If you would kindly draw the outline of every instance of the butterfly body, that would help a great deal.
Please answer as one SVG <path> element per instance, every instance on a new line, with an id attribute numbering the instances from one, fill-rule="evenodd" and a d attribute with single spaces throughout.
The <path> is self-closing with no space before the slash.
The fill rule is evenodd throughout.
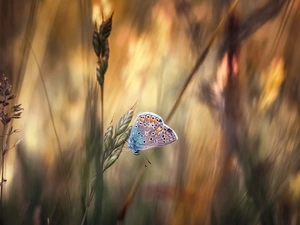
<path id="1" fill-rule="evenodd" d="M 156 114 L 149 112 L 143 112 L 139 113 L 133 125 L 128 141 L 129 148 L 133 151 L 135 155 L 139 155 L 139 150 L 146 150 L 151 148 L 164 146 L 178 140 L 178 138 L 174 130 L 168 126 L 164 124 L 163 119 Z"/>

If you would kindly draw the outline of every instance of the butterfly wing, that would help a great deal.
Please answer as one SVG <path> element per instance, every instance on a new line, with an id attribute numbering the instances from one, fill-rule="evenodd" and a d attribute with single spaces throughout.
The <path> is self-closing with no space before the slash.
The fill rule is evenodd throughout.
<path id="1" fill-rule="evenodd" d="M 163 146 L 171 143 L 177 140 L 178 138 L 174 130 L 168 126 L 164 124 L 163 119 L 156 114 L 149 112 L 143 112 L 138 115 L 133 126 L 130 137 L 128 142 L 129 144 L 129 148 L 136 152 L 140 150 L 145 150 L 150 148 Z"/>
<path id="2" fill-rule="evenodd" d="M 173 129 L 168 126 L 164 124 L 164 125 L 154 132 L 151 133 L 151 137 L 146 138 L 146 142 L 147 148 L 140 150 L 144 150 L 149 148 L 158 147 L 164 146 L 174 142 L 179 139 L 178 138 L 177 135 Z"/>

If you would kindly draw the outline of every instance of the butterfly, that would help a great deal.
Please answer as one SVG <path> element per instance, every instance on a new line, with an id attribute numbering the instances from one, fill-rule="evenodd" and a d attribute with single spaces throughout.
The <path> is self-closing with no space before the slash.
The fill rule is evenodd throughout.
<path id="1" fill-rule="evenodd" d="M 133 151 L 135 155 L 139 155 L 141 150 L 146 150 L 151 148 L 164 146 L 176 141 L 178 139 L 177 135 L 173 129 L 168 126 L 164 124 L 163 119 L 159 115 L 149 112 L 143 112 L 138 114 L 136 119 L 133 125 L 130 135 L 128 139 L 128 145 L 129 149 Z"/>

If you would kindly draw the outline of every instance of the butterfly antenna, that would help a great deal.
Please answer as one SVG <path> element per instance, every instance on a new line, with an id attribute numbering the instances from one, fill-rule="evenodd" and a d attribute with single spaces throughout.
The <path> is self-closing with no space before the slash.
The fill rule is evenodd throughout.
<path id="1" fill-rule="evenodd" d="M 132 106 L 130 110 L 134 110 L 138 102 L 138 99 L 133 106 Z"/>
<path id="2" fill-rule="evenodd" d="M 151 163 L 144 153 L 142 152 L 141 152 L 144 159 L 145 161 L 145 158 L 150 165 Z M 145 162 L 145 167 L 147 167 L 146 163 Z"/>
<path id="3" fill-rule="evenodd" d="M 144 163 L 144 165 L 147 169 L 147 164 L 143 155 L 141 156 L 143 156 L 142 159 Z"/>

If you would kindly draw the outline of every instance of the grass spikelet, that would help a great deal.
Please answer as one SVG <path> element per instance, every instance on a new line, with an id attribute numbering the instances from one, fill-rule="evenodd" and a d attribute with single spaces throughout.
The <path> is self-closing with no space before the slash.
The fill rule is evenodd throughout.
<path id="1" fill-rule="evenodd" d="M 113 127 L 112 123 L 108 128 L 105 135 L 104 140 L 105 147 L 104 158 L 105 162 L 103 163 L 104 167 L 103 168 L 103 172 L 114 164 L 118 158 L 122 151 L 123 147 L 129 136 L 131 131 L 131 126 L 129 126 L 130 123 L 132 119 L 134 111 L 131 108 L 129 111 L 122 116 L 117 124 L 115 131 L 115 133 L 113 136 Z"/>
<path id="2" fill-rule="evenodd" d="M 99 58 L 100 54 L 100 37 L 98 32 L 95 28 L 93 35 L 93 48 L 95 53 Z M 96 27 L 96 24 L 95 25 Z"/>
<path id="3" fill-rule="evenodd" d="M 124 132 L 120 135 L 118 137 L 115 143 L 114 148 L 118 148 L 119 146 L 123 145 L 128 138 L 130 134 L 132 128 L 131 126 L 127 128 L 125 132 Z"/>
<path id="4" fill-rule="evenodd" d="M 105 166 L 103 170 L 103 174 L 104 172 L 104 171 L 113 165 L 119 157 L 121 153 L 122 149 L 122 147 L 118 147 L 120 148 L 115 149 L 111 154 L 106 162 Z"/>
<path id="5" fill-rule="evenodd" d="M 11 122 L 15 119 L 20 119 L 24 108 L 21 107 L 21 104 L 14 104 L 11 108 L 7 107 L 11 104 L 11 102 L 16 96 L 12 94 L 12 85 L 9 84 L 8 79 L 5 75 L 2 75 L 0 82 L 0 119 L 3 125 L 2 136 L 1 135 L 2 140 L 1 153 L 1 166 L 0 197 L 0 206 L 2 212 L 3 191 L 5 182 L 8 182 L 4 177 L 5 160 L 5 156 L 8 151 L 18 145 L 23 139 L 19 139 L 12 147 L 9 147 L 9 141 L 11 135 L 20 131 L 19 129 L 13 129 L 13 126 L 11 126 Z"/>
<path id="6" fill-rule="evenodd" d="M 133 110 L 129 110 L 127 113 L 122 116 L 117 125 L 115 131 L 115 135 L 117 136 L 124 132 L 127 128 L 132 119 L 134 111 Z"/>
<path id="7" fill-rule="evenodd" d="M 118 138 L 111 139 L 111 142 L 109 146 L 111 146 L 114 148 L 107 149 L 106 153 L 106 159 L 107 159 L 104 167 L 103 172 L 115 163 L 122 151 L 123 147 L 129 136 L 131 131 L 131 127 L 128 127 L 127 130 L 117 137 Z M 109 150 L 112 149 L 114 150 Z"/>
<path id="8" fill-rule="evenodd" d="M 104 85 L 104 76 L 106 72 L 108 67 L 109 51 L 109 47 L 108 38 L 111 32 L 112 28 L 112 18 L 113 15 L 109 18 L 105 21 L 104 20 L 97 31 L 97 26 L 95 23 L 95 29 L 93 35 L 93 45 L 94 51 L 98 58 L 98 61 L 96 69 L 97 80 L 101 87 Z"/>
<path id="9" fill-rule="evenodd" d="M 127 113 L 122 116 L 118 123 L 116 130 L 118 133 L 113 134 L 113 124 L 111 123 L 107 129 L 104 136 L 104 148 L 102 164 L 102 172 L 101 176 L 103 176 L 103 173 L 115 163 L 119 157 L 122 151 L 124 145 L 130 134 L 131 130 L 131 126 L 129 126 L 133 116 L 134 111 L 131 108 Z M 96 177 L 93 181 L 91 192 L 90 192 L 84 215 L 81 224 L 84 224 L 85 220 L 86 220 L 87 212 L 89 208 L 96 191 L 97 187 L 104 185 L 99 183 L 99 179 Z M 100 181 L 103 182 L 102 178 Z"/>
<path id="10" fill-rule="evenodd" d="M 108 38 L 111 32 L 112 28 L 112 21 L 113 13 L 107 20 L 102 22 L 102 24 L 101 24 L 99 29 L 100 39 L 104 39 L 103 40 Z"/>
<path id="11" fill-rule="evenodd" d="M 114 125 L 110 124 L 106 131 L 104 138 L 104 143 L 105 155 L 109 152 L 110 152 L 112 148 L 113 138 L 113 126 Z"/>
<path id="12" fill-rule="evenodd" d="M 94 169 L 95 171 L 94 180 L 93 178 L 91 188 L 86 202 L 84 212 L 85 210 L 81 223 L 82 225 L 86 223 L 87 219 L 87 214 L 92 201 L 95 195 L 94 204 L 94 211 L 91 220 L 94 224 L 99 224 L 102 218 L 102 214 L 101 209 L 102 209 L 103 193 L 104 184 L 103 179 L 103 173 L 115 163 L 119 157 L 122 151 L 122 149 L 131 132 L 131 128 L 129 125 L 132 119 L 134 111 L 134 106 L 124 115 L 120 119 L 116 126 L 114 135 L 114 127 L 112 121 L 104 134 L 104 127 L 103 129 L 104 119 L 104 76 L 108 67 L 109 51 L 109 47 L 108 38 L 112 29 L 112 14 L 111 17 L 105 21 L 103 20 L 98 30 L 95 28 L 93 36 L 93 48 L 98 58 L 98 62 L 96 68 L 96 75 L 99 86 L 100 84 L 101 103 L 100 107 L 101 111 L 101 123 L 99 127 L 100 139 L 98 135 L 96 145 L 87 145 L 89 146 L 93 146 L 91 151 L 95 151 L 95 155 L 88 161 L 93 161 L 95 165 Z M 90 174 L 89 168 L 89 162 L 86 165 L 85 175 Z"/>

